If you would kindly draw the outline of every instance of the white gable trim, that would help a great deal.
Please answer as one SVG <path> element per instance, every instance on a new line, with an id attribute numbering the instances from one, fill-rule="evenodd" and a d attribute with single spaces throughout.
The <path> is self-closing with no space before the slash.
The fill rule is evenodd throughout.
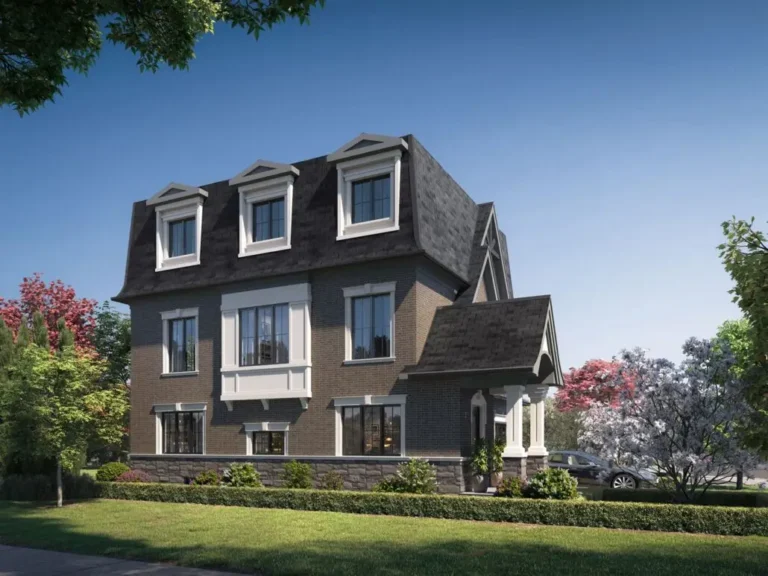
<path id="1" fill-rule="evenodd" d="M 295 166 L 287 164 L 273 162 L 260 159 L 228 181 L 230 186 L 243 184 L 288 175 L 297 176 L 301 173 Z M 255 174 L 249 174 L 259 168 L 267 168 L 267 170 L 261 171 Z"/>
<path id="2" fill-rule="evenodd" d="M 399 147 L 407 151 L 408 147 L 407 143 L 403 138 L 363 133 L 357 137 L 342 146 L 326 158 L 328 162 L 335 162 L 358 157 Z M 363 141 L 371 141 L 373 144 L 359 148 L 353 148 Z"/>
<path id="3" fill-rule="evenodd" d="M 165 187 L 146 201 L 146 205 L 150 206 L 168 202 L 190 198 L 197 196 L 208 197 L 208 192 L 200 188 L 172 182 Z"/>

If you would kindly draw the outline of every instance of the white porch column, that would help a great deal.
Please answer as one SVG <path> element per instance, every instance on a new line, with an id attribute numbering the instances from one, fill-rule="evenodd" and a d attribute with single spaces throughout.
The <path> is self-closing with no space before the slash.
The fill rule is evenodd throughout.
<path id="1" fill-rule="evenodd" d="M 503 457 L 516 458 L 521 458 L 526 456 L 526 452 L 523 446 L 523 395 L 525 387 L 521 385 L 508 385 L 504 387 L 506 398 L 506 444 Z"/>
<path id="2" fill-rule="evenodd" d="M 528 385 L 526 391 L 530 400 L 530 446 L 528 450 L 528 455 L 533 456 L 547 456 L 548 452 L 545 446 L 545 400 L 548 390 L 548 385 Z"/>

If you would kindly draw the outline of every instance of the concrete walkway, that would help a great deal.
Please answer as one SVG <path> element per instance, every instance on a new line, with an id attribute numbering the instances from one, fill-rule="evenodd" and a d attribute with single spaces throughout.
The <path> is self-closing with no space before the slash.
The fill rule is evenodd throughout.
<path id="1" fill-rule="evenodd" d="M 180 567 L 165 564 L 147 563 L 94 556 L 90 556 L 0 545 L 0 576 L 57 576 L 68 575 L 101 576 L 234 576 L 230 573 Z"/>

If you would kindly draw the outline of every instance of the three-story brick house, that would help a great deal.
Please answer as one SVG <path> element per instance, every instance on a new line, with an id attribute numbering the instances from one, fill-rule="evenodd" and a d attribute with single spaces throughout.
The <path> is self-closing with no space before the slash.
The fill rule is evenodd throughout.
<path id="1" fill-rule="evenodd" d="M 349 488 L 369 488 L 408 457 L 427 457 L 437 468 L 441 491 L 463 491 L 468 473 L 466 463 L 475 438 L 506 434 L 505 470 L 519 475 L 545 464 L 544 401 L 548 388 L 563 382 L 550 297 L 514 298 L 505 236 L 499 228 L 493 203 L 476 204 L 413 136 L 391 137 L 363 134 L 329 155 L 289 164 L 259 160 L 232 179 L 198 187 L 173 183 L 133 207 L 125 282 L 116 300 L 130 305 L 132 326 L 131 464 L 161 481 L 186 481 L 205 468 L 223 468 L 240 459 L 253 462 L 266 484 L 277 484 L 283 462 L 294 459 L 311 463 L 319 476 L 326 470 L 338 469 Z M 524 394 L 531 403 L 531 446 L 522 446 L 522 412 Z"/>

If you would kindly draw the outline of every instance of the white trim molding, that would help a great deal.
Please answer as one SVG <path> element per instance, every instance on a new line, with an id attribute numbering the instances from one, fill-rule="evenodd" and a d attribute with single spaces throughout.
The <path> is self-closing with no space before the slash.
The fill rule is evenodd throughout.
<path id="1" fill-rule="evenodd" d="M 300 172 L 295 166 L 286 164 L 273 162 L 260 159 L 228 181 L 230 186 L 237 186 L 261 180 L 270 179 L 286 175 L 299 176 Z"/>
<path id="2" fill-rule="evenodd" d="M 396 281 L 383 283 L 371 284 L 343 288 L 345 304 L 345 347 L 344 364 L 368 364 L 394 361 L 396 356 L 395 349 L 395 303 Z M 353 359 L 352 328 L 352 299 L 356 297 L 379 295 L 390 294 L 390 355 L 386 357 L 359 359 Z"/>
<path id="3" fill-rule="evenodd" d="M 335 456 L 342 457 L 343 447 L 343 433 L 342 408 L 347 407 L 380 405 L 399 405 L 401 414 L 400 427 L 400 455 L 392 458 L 402 458 L 406 456 L 406 403 L 407 395 L 403 394 L 397 395 L 369 395 L 350 397 L 338 397 L 333 399 L 335 414 Z M 349 458 L 372 459 L 382 458 L 382 456 L 343 456 Z"/>
<path id="4" fill-rule="evenodd" d="M 536 384 L 526 386 L 526 391 L 530 400 L 530 445 L 527 452 L 529 456 L 547 456 L 548 452 L 545 446 L 545 401 L 549 388 L 547 385 Z"/>
<path id="5" fill-rule="evenodd" d="M 175 201 L 184 200 L 197 197 L 207 198 L 209 193 L 205 190 L 197 187 L 171 182 L 165 187 L 145 202 L 147 206 L 157 205 Z"/>
<path id="6" fill-rule="evenodd" d="M 196 193 L 194 196 L 168 204 L 158 205 L 155 210 L 156 214 L 156 272 L 198 265 L 200 264 L 201 244 L 203 213 L 203 205 L 204 197 Z M 195 252 L 173 257 L 169 257 L 169 224 L 174 221 L 195 217 Z"/>
<path id="7" fill-rule="evenodd" d="M 244 257 L 291 249 L 293 184 L 294 180 L 293 174 L 284 176 L 239 187 L 239 204 L 240 208 L 239 221 L 239 257 Z M 273 199 L 284 199 L 284 236 L 258 241 L 253 239 L 253 205 Z"/>
<path id="8" fill-rule="evenodd" d="M 479 425 L 480 438 L 484 439 L 486 438 L 487 418 L 488 406 L 482 390 L 478 390 L 471 399 L 471 404 L 470 421 L 472 433 L 474 434 L 475 426 L 474 417 L 474 407 L 480 407 L 480 420 Z M 476 438 L 472 438 L 473 442 L 477 440 Z"/>
<path id="9" fill-rule="evenodd" d="M 176 376 L 193 375 L 198 373 L 199 365 L 199 335 L 200 325 L 198 308 L 186 308 L 160 312 L 162 327 L 162 376 Z M 196 321 L 195 332 L 195 367 L 193 371 L 175 372 L 170 372 L 170 340 L 169 321 L 179 319 L 184 319 L 193 317 Z"/>
<path id="10" fill-rule="evenodd" d="M 222 390 L 220 399 L 230 407 L 233 401 L 250 400 L 261 400 L 264 408 L 268 409 L 270 400 L 295 398 L 300 400 L 304 409 L 311 395 L 311 324 L 310 320 L 311 286 L 307 283 L 295 284 L 222 295 L 221 312 L 222 331 L 221 368 Z M 240 313 L 241 309 L 287 303 L 289 312 L 288 363 L 251 366 L 240 366 Z"/>
<path id="11" fill-rule="evenodd" d="M 290 422 L 259 422 L 255 423 L 244 423 L 243 426 L 246 438 L 246 455 L 265 456 L 267 455 L 255 455 L 253 451 L 253 432 L 284 432 L 284 454 L 271 456 L 286 456 L 289 454 L 288 439 L 288 433 L 290 426 Z"/>
<path id="12" fill-rule="evenodd" d="M 182 454 L 177 456 L 201 456 L 206 454 L 207 416 L 207 402 L 200 402 L 198 403 L 180 403 L 158 404 L 153 405 L 153 411 L 155 415 L 156 454 L 165 456 L 170 455 L 162 453 L 162 441 L 163 437 L 162 426 L 162 414 L 169 412 L 204 412 L 203 425 L 203 450 L 202 454 L 188 455 L 190 454 Z"/>
<path id="13" fill-rule="evenodd" d="M 399 230 L 399 217 L 402 151 L 397 149 L 391 151 L 341 162 L 337 166 L 337 241 L 377 234 L 385 233 Z M 364 222 L 352 223 L 352 185 L 355 181 L 382 175 L 390 175 L 390 217 Z"/>

